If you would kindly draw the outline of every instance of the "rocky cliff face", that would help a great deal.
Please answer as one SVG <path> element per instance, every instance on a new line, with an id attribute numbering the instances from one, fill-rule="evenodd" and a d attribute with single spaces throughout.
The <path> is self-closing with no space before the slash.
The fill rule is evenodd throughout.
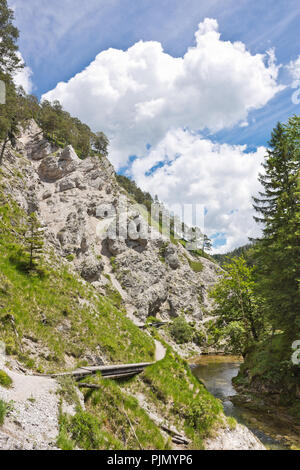
<path id="1" fill-rule="evenodd" d="M 108 436 L 120 440 L 117 445 L 135 450 L 137 442 L 128 443 L 132 425 L 124 418 L 122 410 L 129 400 L 136 399 L 135 405 L 129 404 L 126 413 L 133 413 L 132 419 L 146 435 L 146 448 L 164 448 L 171 438 L 162 424 L 183 436 L 189 428 L 189 448 L 198 448 L 200 436 L 206 448 L 258 448 L 262 448 L 247 429 L 231 430 L 218 402 L 196 381 L 179 356 L 167 350 L 145 332 L 134 326 L 106 295 L 117 290 L 129 318 L 139 325 L 144 324 L 150 315 L 167 321 L 181 314 L 204 330 L 205 321 L 209 319 L 210 305 L 207 296 L 208 289 L 220 275 L 219 268 L 207 259 L 194 258 L 180 243 L 174 245 L 146 221 L 147 217 L 117 183 L 114 170 L 107 159 L 89 158 L 80 160 L 71 146 L 59 150 L 45 140 L 39 127 L 32 120 L 26 129 L 22 131 L 15 148 L 6 150 L 3 168 L 5 201 L 12 199 L 27 213 L 36 212 L 44 228 L 46 265 L 50 262 L 57 263 L 43 291 L 50 299 L 45 307 L 44 298 L 38 299 L 30 286 L 23 291 L 23 284 L 17 284 L 18 295 L 30 301 L 29 313 L 20 300 L 15 307 L 16 320 L 25 327 L 20 341 L 14 316 L 9 313 L 1 318 L 9 349 L 9 368 L 3 367 L 14 383 L 11 390 L 0 385 L 0 399 L 7 403 L 14 400 L 14 409 L 10 410 L 0 431 L 0 449 L 52 449 L 58 445 L 57 434 L 66 438 L 66 430 L 57 419 L 62 413 L 68 423 L 77 409 L 78 400 L 88 419 L 101 416 L 101 431 L 105 422 L 105 439 L 96 448 L 109 448 Z M 99 400 L 84 400 L 81 395 L 74 401 L 71 384 L 32 376 L 32 370 L 40 371 L 40 367 L 71 369 L 84 365 L 120 360 L 128 362 L 154 360 L 158 361 L 143 375 L 121 387 L 104 384 L 100 377 L 94 377 L 100 384 Z M 13 284 L 5 274 L 0 273 L 3 286 L 1 293 L 9 312 L 14 295 Z M 172 342 L 166 331 L 166 339 L 182 354 L 190 355 L 200 351 L 192 343 L 183 348 Z M 60 275 L 65 263 L 82 277 L 74 276 L 66 270 L 70 284 Z M 210 426 L 219 427 L 217 439 L 205 442 Z M 15 240 L 19 240 L 21 222 L 12 218 L 9 229 L 16 229 Z M 66 397 L 72 398 L 69 408 L 60 410 L 57 391 L 64 401 Z M 116 403 L 110 411 L 111 393 Z M 19 362 L 19 347 L 25 364 Z M 59 311 L 51 312 L 56 303 Z M 78 422 L 83 416 L 78 412 Z M 110 336 L 118 338 L 114 343 Z M 103 418 L 106 409 L 108 418 Z M 74 442 L 75 448 L 81 444 Z M 65 302 L 58 302 L 63 297 Z"/>
<path id="2" fill-rule="evenodd" d="M 208 288 L 216 281 L 219 273 L 218 266 L 206 259 L 200 258 L 204 269 L 200 272 L 195 272 L 191 267 L 191 262 L 196 260 L 181 244 L 175 245 L 151 227 L 125 192 L 117 183 L 113 167 L 105 157 L 101 159 L 94 157 L 80 160 L 71 146 L 61 149 L 56 148 L 44 139 L 42 132 L 35 122 L 31 121 L 26 129 L 22 131 L 17 143 L 17 152 L 9 152 L 6 158 L 6 163 L 14 172 L 18 171 L 22 176 L 18 187 L 10 187 L 15 200 L 28 212 L 36 211 L 45 229 L 45 236 L 48 246 L 54 249 L 58 255 L 68 259 L 85 280 L 91 283 L 102 293 L 110 281 L 121 294 L 129 316 L 137 323 L 144 323 L 149 316 L 157 316 L 165 321 L 183 314 L 187 319 L 201 325 L 207 317 L 210 307 L 207 295 Z M 128 218 L 125 223 L 128 233 L 122 234 L 117 224 L 117 239 L 113 234 L 113 229 L 125 213 L 126 208 L 128 212 Z"/>

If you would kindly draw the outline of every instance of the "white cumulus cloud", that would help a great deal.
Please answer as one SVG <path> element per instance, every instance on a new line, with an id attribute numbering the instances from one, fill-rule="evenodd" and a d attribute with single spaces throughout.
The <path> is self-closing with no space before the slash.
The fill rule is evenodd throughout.
<path id="1" fill-rule="evenodd" d="M 293 61 L 291 61 L 287 67 L 289 71 L 293 81 L 293 85 L 291 86 L 298 86 L 300 82 L 300 54 L 297 59 Z"/>
<path id="2" fill-rule="evenodd" d="M 32 91 L 33 87 L 32 78 L 32 73 L 33 75 L 31 68 L 27 66 L 24 66 L 24 68 L 20 70 L 15 74 L 14 78 L 14 82 L 16 86 L 22 86 L 26 93 L 30 94 Z M 18 51 L 18 56 L 24 65 L 24 61 L 22 56 Z"/>
<path id="3" fill-rule="evenodd" d="M 256 152 L 246 153 L 246 146 L 233 146 L 225 144 L 221 145 L 187 131 L 178 129 L 168 132 L 165 137 L 156 147 L 149 150 L 148 154 L 145 158 L 135 160 L 131 169 L 131 173 L 137 183 L 147 191 L 155 194 L 171 208 L 176 204 L 199 204 L 204 205 L 207 211 L 205 218 L 205 230 L 211 236 L 219 234 L 227 241 L 216 251 L 221 252 L 227 252 L 238 246 L 248 243 L 248 237 L 256 237 L 259 233 L 259 228 L 254 221 L 251 195 L 255 195 L 261 189 L 258 180 L 258 173 L 262 170 L 261 165 L 266 151 L 265 147 L 258 148 Z M 157 168 L 152 172 L 148 170 L 153 168 Z"/>
<path id="4" fill-rule="evenodd" d="M 200 130 L 206 128 L 215 131 L 247 121 L 248 112 L 263 107 L 281 88 L 276 81 L 278 69 L 274 61 L 274 53 L 252 55 L 241 42 L 223 41 L 218 30 L 218 22 L 213 19 L 204 19 L 195 35 L 196 44 L 188 49 L 184 56 L 175 58 L 164 52 L 161 44 L 157 42 L 138 42 L 125 51 L 112 49 L 101 52 L 90 65 L 67 82 L 60 82 L 55 88 L 44 95 L 44 99 L 53 100 L 58 99 L 68 111 L 85 121 L 95 130 L 103 130 L 111 140 L 111 159 L 117 167 L 125 165 L 130 155 L 143 156 L 147 144 L 156 145 L 170 129 L 185 128 Z"/>
<path id="5" fill-rule="evenodd" d="M 62 82 L 42 97 L 51 101 L 58 99 L 67 110 L 89 124 L 93 130 L 103 130 L 111 140 L 110 157 L 117 169 L 127 165 L 131 156 L 137 157 L 128 171 L 143 189 L 155 193 L 168 204 L 181 203 L 192 203 L 205 204 L 208 211 L 206 218 L 207 233 L 227 240 L 218 251 L 224 252 L 248 241 L 248 236 L 256 236 L 259 228 L 254 224 L 251 197 L 258 189 L 257 178 L 265 149 L 259 148 L 255 153 L 247 153 L 245 146 L 218 145 L 198 134 L 205 129 L 214 132 L 237 125 L 242 127 L 247 125 L 250 111 L 264 107 L 283 87 L 277 83 L 278 69 L 274 49 L 262 54 L 251 54 L 243 43 L 222 40 L 216 20 L 206 18 L 199 26 L 195 36 L 195 44 L 181 57 L 174 57 L 164 52 L 162 45 L 155 41 L 138 42 L 127 50 L 108 49 L 100 53 L 90 65 L 67 82 Z"/>

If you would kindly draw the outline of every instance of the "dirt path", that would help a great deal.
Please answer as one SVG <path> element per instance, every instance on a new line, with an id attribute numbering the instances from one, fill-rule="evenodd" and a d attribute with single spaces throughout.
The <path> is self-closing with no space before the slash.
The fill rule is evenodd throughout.
<path id="1" fill-rule="evenodd" d="M 155 352 L 155 360 L 156 362 L 160 361 L 164 359 L 166 354 L 166 349 L 159 341 L 155 340 L 156 351 Z"/>
<path id="2" fill-rule="evenodd" d="M 37 449 L 45 450 L 50 449 L 54 449 L 56 445 L 56 439 L 59 431 L 58 424 L 58 411 L 59 405 L 57 393 L 57 385 L 56 381 L 51 379 L 32 376 L 23 375 L 4 368 L 5 372 L 13 379 L 13 387 L 7 390 L 0 386 L 0 399 L 8 403 L 11 402 L 12 409 L 5 421 L 5 425 L 0 430 L 0 449 L 8 450 L 13 449 L 22 449 L 26 450 Z"/>

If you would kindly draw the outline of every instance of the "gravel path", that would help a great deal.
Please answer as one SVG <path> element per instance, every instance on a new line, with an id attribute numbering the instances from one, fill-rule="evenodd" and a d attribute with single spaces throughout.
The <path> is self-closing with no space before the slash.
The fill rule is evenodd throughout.
<path id="1" fill-rule="evenodd" d="M 0 430 L 0 449 L 39 449 L 43 450 L 50 449 L 54 449 L 59 430 L 58 425 L 58 397 L 56 393 L 57 387 L 56 381 L 51 379 L 22 375 L 4 368 L 13 381 L 13 388 L 7 390 L 0 386 L 0 399 L 8 402 L 12 402 L 13 409 L 6 418 L 4 425 Z"/>
<path id="2" fill-rule="evenodd" d="M 166 349 L 159 341 L 155 340 L 156 351 L 155 352 L 155 360 L 156 362 L 160 361 L 164 359 L 166 354 Z"/>

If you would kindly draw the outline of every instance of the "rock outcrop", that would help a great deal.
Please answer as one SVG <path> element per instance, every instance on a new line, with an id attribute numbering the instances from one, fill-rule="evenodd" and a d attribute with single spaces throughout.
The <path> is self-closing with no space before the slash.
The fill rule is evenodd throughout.
<path id="1" fill-rule="evenodd" d="M 45 229 L 45 236 L 48 243 L 59 255 L 67 258 L 86 281 L 93 283 L 100 289 L 107 284 L 107 274 L 111 276 L 114 286 L 118 287 L 132 319 L 143 324 L 149 316 L 158 316 L 165 321 L 183 314 L 187 319 L 201 324 L 209 312 L 210 304 L 207 295 L 208 288 L 217 280 L 220 268 L 209 260 L 196 258 L 180 244 L 175 245 L 149 225 L 137 208 L 116 181 L 114 170 L 107 158 L 92 157 L 80 160 L 71 146 L 61 149 L 55 148 L 43 138 L 42 130 L 32 120 L 21 135 L 17 143 L 18 152 L 22 153 L 22 159 L 10 153 L 13 166 L 21 172 L 24 180 L 19 187 L 11 188 L 14 198 L 29 212 L 36 211 Z M 192 267 L 192 261 L 202 262 L 203 269 L 196 273 Z M 122 220 L 127 213 L 127 218 L 122 226 Z M 113 269 L 108 268 L 113 261 Z"/>

